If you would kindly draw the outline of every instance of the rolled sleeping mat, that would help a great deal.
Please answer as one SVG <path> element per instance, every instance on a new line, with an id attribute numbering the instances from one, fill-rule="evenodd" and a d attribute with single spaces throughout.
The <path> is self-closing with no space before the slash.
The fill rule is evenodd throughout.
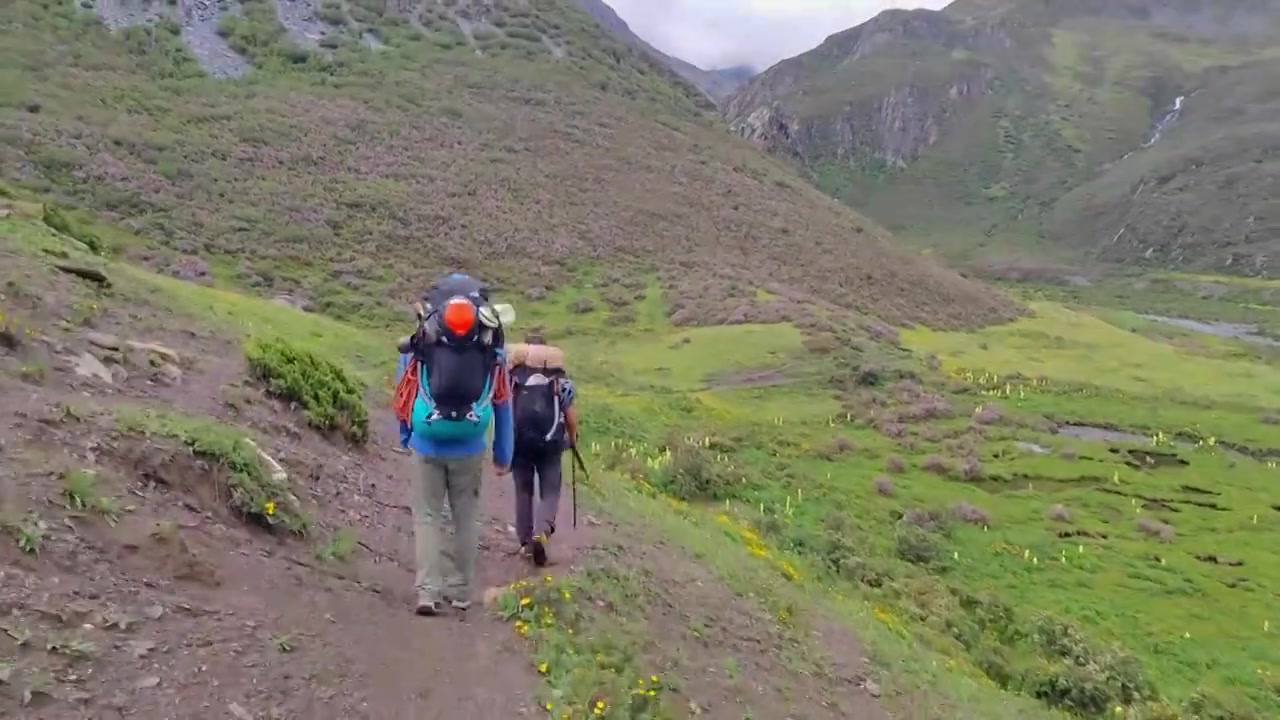
<path id="1" fill-rule="evenodd" d="M 564 369 L 564 351 L 556 346 L 546 345 L 532 345 L 525 343 L 511 343 L 507 345 L 506 352 L 509 367 L 513 368 L 521 365 L 537 369 Z"/>

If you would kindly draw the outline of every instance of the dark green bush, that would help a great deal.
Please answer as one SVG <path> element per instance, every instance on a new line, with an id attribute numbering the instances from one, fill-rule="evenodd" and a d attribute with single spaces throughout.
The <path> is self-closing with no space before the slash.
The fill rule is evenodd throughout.
<path id="1" fill-rule="evenodd" d="M 249 342 L 245 350 L 251 377 L 265 384 L 270 395 L 298 404 L 304 412 L 309 425 L 323 431 L 337 431 L 356 444 L 365 444 L 369 435 L 369 417 L 363 398 L 363 387 L 340 366 L 309 351 L 295 346 L 282 339 Z"/>
<path id="2" fill-rule="evenodd" d="M 900 522 L 895 531 L 895 547 L 898 557 L 913 564 L 924 566 L 938 565 L 942 561 L 944 552 L 943 539 L 940 535 L 925 528 L 908 522 Z"/>
<path id="3" fill-rule="evenodd" d="M 665 446 L 671 455 L 670 461 L 652 479 L 652 484 L 666 494 L 687 501 L 714 501 L 734 497 L 740 486 L 739 478 L 725 468 L 712 449 L 695 439 L 672 437 Z"/>
<path id="4" fill-rule="evenodd" d="M 74 239 L 82 243 L 92 252 L 99 255 L 103 254 L 105 247 L 99 237 L 91 231 L 81 225 L 54 205 L 47 204 L 43 205 L 42 220 L 46 226 L 58 232 Z"/>

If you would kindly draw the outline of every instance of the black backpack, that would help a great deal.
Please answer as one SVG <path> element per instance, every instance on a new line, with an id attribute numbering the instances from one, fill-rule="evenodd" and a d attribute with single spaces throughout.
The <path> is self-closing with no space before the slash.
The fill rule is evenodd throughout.
<path id="1" fill-rule="evenodd" d="M 565 413 L 560 403 L 559 382 L 565 375 L 562 369 L 542 369 L 519 366 L 512 371 L 512 383 L 513 419 L 516 450 L 525 453 L 534 453 L 561 448 L 565 435 Z"/>
<path id="2" fill-rule="evenodd" d="M 412 354 L 421 363 L 420 394 L 429 406 L 422 423 L 415 422 L 415 432 L 439 439 L 457 439 L 487 429 L 492 412 L 493 371 L 498 361 L 498 353 L 504 344 L 503 329 L 488 301 L 488 288 L 475 278 L 461 274 L 454 274 L 436 283 L 427 293 L 422 320 L 411 342 Z M 442 313 L 451 301 L 466 301 L 475 305 L 475 319 L 470 328 L 457 335 L 442 326 Z"/>

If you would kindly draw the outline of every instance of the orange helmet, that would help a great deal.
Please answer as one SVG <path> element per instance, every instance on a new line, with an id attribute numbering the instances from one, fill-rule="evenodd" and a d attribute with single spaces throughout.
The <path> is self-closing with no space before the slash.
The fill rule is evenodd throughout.
<path id="1" fill-rule="evenodd" d="M 440 315 L 441 325 L 456 337 L 462 337 L 468 334 L 475 326 L 477 319 L 477 309 L 475 304 L 467 298 L 456 297 L 449 300 L 441 310 Z"/>

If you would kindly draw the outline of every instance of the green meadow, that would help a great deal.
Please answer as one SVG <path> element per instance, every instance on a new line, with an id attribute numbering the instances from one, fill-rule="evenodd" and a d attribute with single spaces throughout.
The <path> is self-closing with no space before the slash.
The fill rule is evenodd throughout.
<path id="1" fill-rule="evenodd" d="M 515 336 L 535 328 L 568 351 L 581 391 L 585 452 L 594 474 L 583 501 L 640 537 L 677 543 L 736 591 L 744 602 L 761 604 L 802 647 L 819 619 L 834 619 L 853 631 L 871 654 L 888 709 L 916 718 L 1267 718 L 1279 714 L 1280 565 L 1272 557 L 1279 544 L 1280 366 L 1266 352 L 1237 341 L 1151 328 L 1128 310 L 1038 300 L 1020 321 L 967 334 L 905 329 L 900 338 L 836 348 L 791 325 L 749 324 L 703 328 L 670 326 L 657 281 L 635 294 L 631 323 L 613 324 L 592 273 L 584 271 L 576 289 L 518 305 Z M 594 571 L 541 590 L 530 606 L 520 606 L 520 589 L 504 601 L 505 613 L 525 631 L 543 617 L 567 619 L 533 630 L 532 649 L 552 696 L 589 714 L 592 692 L 666 671 L 644 660 L 653 649 L 642 624 L 616 614 L 644 588 L 621 572 Z M 181 282 L 127 264 L 96 259 L 115 277 L 121 299 L 161 305 L 211 328 L 245 338 L 277 338 L 343 364 L 365 382 L 370 404 L 387 402 L 395 331 L 374 320 L 362 328 L 220 288 Z M 17 204 L 0 228 L 24 252 L 44 255 L 66 246 L 66 238 L 33 219 L 33 207 Z M 655 686 L 633 695 L 628 717 L 677 717 Z M 583 659 L 603 653 L 606 635 L 632 650 L 610 668 Z M 574 605 L 575 596 L 613 600 Z"/>

